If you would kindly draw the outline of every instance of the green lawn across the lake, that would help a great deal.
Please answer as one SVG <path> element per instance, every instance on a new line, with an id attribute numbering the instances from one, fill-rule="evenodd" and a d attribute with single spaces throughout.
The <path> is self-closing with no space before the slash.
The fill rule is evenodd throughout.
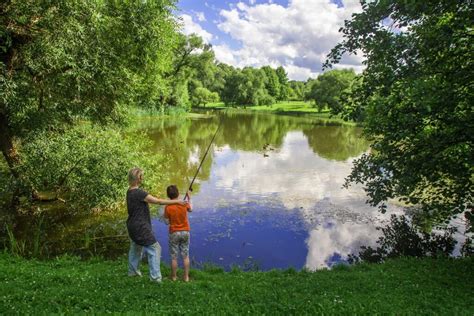
<path id="1" fill-rule="evenodd" d="M 283 101 L 270 105 L 248 106 L 239 106 L 238 108 L 251 110 L 256 111 L 261 111 L 283 113 L 295 113 L 318 114 L 324 117 L 329 117 L 329 111 L 327 110 L 320 112 L 308 102 L 302 101 Z M 220 102 L 215 103 L 210 103 L 206 104 L 204 108 L 209 108 L 222 109 L 227 108 L 224 103 Z"/>
<path id="2" fill-rule="evenodd" d="M 305 115 L 305 116 L 317 118 L 337 123 L 351 125 L 356 125 L 356 123 L 344 120 L 338 116 L 332 115 L 328 109 L 326 109 L 320 112 L 308 102 L 304 101 L 283 101 L 271 105 L 249 106 L 239 106 L 235 107 L 227 106 L 222 102 L 210 103 L 198 108 L 201 109 L 213 109 L 220 110 L 243 111 L 280 114 L 293 115 Z"/>
<path id="3" fill-rule="evenodd" d="M 318 113 L 318 110 L 308 102 L 302 101 L 282 101 L 271 105 L 247 106 L 246 109 L 259 110 L 257 111 L 287 112 L 291 111 L 295 112 L 310 113 Z M 209 103 L 204 107 L 211 108 L 226 108 L 225 104 L 222 102 L 217 102 L 215 103 Z M 321 113 L 328 113 L 328 110 L 325 110 Z M 240 108 L 244 108 L 241 105 Z"/>
<path id="4" fill-rule="evenodd" d="M 349 314 L 413 314 L 474 315 L 474 259 L 396 259 L 383 264 L 363 264 L 352 267 L 340 266 L 330 271 L 324 270 L 313 272 L 290 270 L 262 272 L 242 272 L 237 269 L 226 273 L 217 267 L 191 271 L 191 283 L 175 282 L 166 279 L 160 284 L 151 282 L 146 275 L 146 266 L 143 266 L 144 277 L 126 277 L 127 262 L 125 258 L 113 261 L 98 259 L 83 261 L 75 258 L 65 257 L 47 261 L 21 259 L 7 254 L 0 254 L 0 314 L 14 314 L 77 313 L 86 312 L 103 313 L 112 312 L 117 313 L 190 314 L 285 314 Z M 163 267 L 164 275 L 169 274 L 169 268 Z"/>

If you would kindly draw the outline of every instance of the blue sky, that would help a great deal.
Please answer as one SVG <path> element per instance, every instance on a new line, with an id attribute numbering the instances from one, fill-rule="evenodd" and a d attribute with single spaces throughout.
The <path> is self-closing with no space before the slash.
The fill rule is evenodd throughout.
<path id="1" fill-rule="evenodd" d="M 217 60 L 238 67 L 251 66 L 258 67 L 269 65 L 274 67 L 283 66 L 291 79 L 302 80 L 317 76 L 322 70 L 321 66 L 329 50 L 343 38 L 337 31 L 343 24 L 344 19 L 348 19 L 352 13 L 360 11 L 358 0 L 233 0 L 226 1 L 210 0 L 205 1 L 189 0 L 179 0 L 177 14 L 181 17 L 183 26 L 182 31 L 186 34 L 195 33 L 201 36 L 207 42 L 213 45 Z M 362 70 L 362 59 L 358 56 L 348 56 L 343 59 L 339 68 L 354 68 L 357 72 Z"/>

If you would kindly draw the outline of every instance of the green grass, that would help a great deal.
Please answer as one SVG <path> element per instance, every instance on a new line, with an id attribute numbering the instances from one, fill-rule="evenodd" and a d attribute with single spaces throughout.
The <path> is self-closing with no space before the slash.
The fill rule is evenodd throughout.
<path id="1" fill-rule="evenodd" d="M 268 106 L 269 105 L 255 106 L 247 106 L 227 107 L 223 102 L 209 103 L 204 106 L 191 108 L 189 113 L 182 108 L 168 108 L 164 111 L 156 109 L 140 109 L 138 108 L 131 110 L 130 114 L 134 117 L 138 117 L 141 119 L 156 119 L 156 117 L 165 116 L 199 117 L 201 114 L 191 112 L 193 109 L 204 110 L 224 110 L 235 111 L 272 113 L 276 114 L 293 115 L 303 115 L 320 119 L 330 122 L 349 125 L 358 125 L 354 122 L 348 122 L 337 116 L 332 115 L 328 109 L 326 109 L 320 112 L 308 102 L 302 101 L 284 101 Z"/>
<path id="2" fill-rule="evenodd" d="M 49 261 L 27 260 L 4 254 L 0 256 L 0 314 L 76 313 L 85 312 L 104 313 L 108 312 L 131 313 L 176 314 L 184 313 L 201 314 L 348 314 L 455 314 L 474 315 L 474 267 L 472 258 L 459 260 L 437 259 L 398 259 L 379 265 L 362 265 L 311 272 L 294 270 L 261 272 L 245 272 L 235 269 L 227 273 L 218 268 L 208 268 L 202 271 L 192 270 L 192 283 L 164 281 L 161 285 L 153 283 L 146 278 L 126 277 L 126 258 L 114 261 L 104 261 L 100 259 L 81 261 L 75 258 L 65 257 Z M 163 267 L 164 274 L 169 273 L 169 268 Z"/>
<path id="3" fill-rule="evenodd" d="M 267 111 L 283 113 L 287 112 L 294 113 L 305 113 L 325 115 L 329 115 L 329 111 L 325 110 L 322 112 L 317 112 L 319 111 L 308 103 L 309 102 L 300 101 L 287 101 L 283 102 L 279 102 L 270 106 L 257 106 L 251 107 L 252 110 L 259 111 Z"/>
<path id="4" fill-rule="evenodd" d="M 258 112 L 279 114 L 288 115 L 303 115 L 311 117 L 323 119 L 327 121 L 343 124 L 352 125 L 357 125 L 353 122 L 348 122 L 337 116 L 334 116 L 326 109 L 320 112 L 308 102 L 302 101 L 286 101 L 282 102 L 279 102 L 270 106 L 266 105 L 258 106 L 252 106 L 226 107 L 224 103 L 220 102 L 216 103 L 209 103 L 204 107 L 200 107 L 200 109 L 215 109 L 219 110 L 242 111 L 253 111 Z"/>
<path id="5" fill-rule="evenodd" d="M 246 106 L 245 109 L 256 111 L 262 111 L 282 113 L 307 113 L 325 115 L 329 116 L 329 112 L 328 110 L 318 113 L 317 109 L 312 106 L 309 102 L 299 101 L 284 101 L 268 106 L 269 105 L 253 106 Z M 221 109 L 225 109 L 226 107 L 221 101 L 217 103 L 210 103 L 205 106 L 205 108 Z M 242 105 L 238 108 L 244 108 Z"/>

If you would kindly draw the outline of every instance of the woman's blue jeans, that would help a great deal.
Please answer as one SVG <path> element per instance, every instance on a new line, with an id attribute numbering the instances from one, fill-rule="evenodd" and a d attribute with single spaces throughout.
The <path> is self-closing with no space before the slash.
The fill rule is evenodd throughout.
<path id="1" fill-rule="evenodd" d="M 150 273 L 150 280 L 160 282 L 162 278 L 161 273 L 160 267 L 161 251 L 161 245 L 157 242 L 148 246 L 142 246 L 137 244 L 131 240 L 130 242 L 129 259 L 129 264 L 128 273 L 130 276 L 137 275 L 142 275 L 139 269 L 139 265 L 142 258 L 144 252 L 147 256 Z"/>

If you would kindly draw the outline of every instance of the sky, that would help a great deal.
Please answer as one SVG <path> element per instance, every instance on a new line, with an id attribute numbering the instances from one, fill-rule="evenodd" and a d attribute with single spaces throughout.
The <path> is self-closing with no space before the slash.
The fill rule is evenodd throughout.
<path id="1" fill-rule="evenodd" d="M 193 0 L 179 0 L 177 15 L 181 18 L 182 32 L 186 34 L 196 33 L 208 43 L 212 44 L 217 60 L 240 68 L 247 66 L 260 67 L 264 65 L 269 65 L 273 67 L 283 66 L 291 80 L 305 80 L 316 77 L 322 72 L 322 66 L 329 51 L 343 38 L 338 31 L 346 19 L 350 19 L 352 13 L 362 11 L 358 0 L 209 0 L 205 1 Z M 352 68 L 358 73 L 362 71 L 362 57 L 357 55 L 345 56 L 335 68 Z"/>

